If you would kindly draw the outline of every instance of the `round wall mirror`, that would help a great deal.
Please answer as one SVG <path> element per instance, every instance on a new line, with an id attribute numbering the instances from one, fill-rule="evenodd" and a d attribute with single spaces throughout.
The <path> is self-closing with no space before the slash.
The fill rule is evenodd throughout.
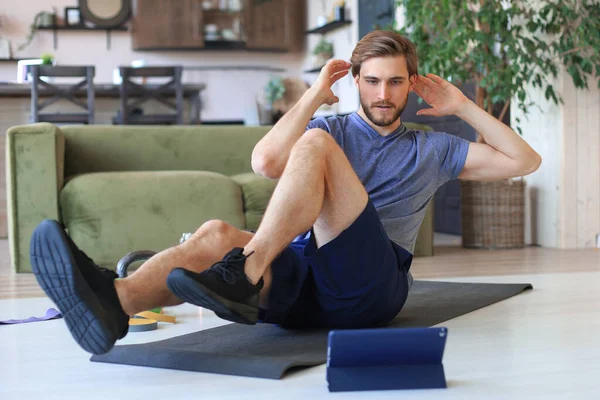
<path id="1" fill-rule="evenodd" d="M 131 14 L 131 0 L 79 0 L 79 8 L 84 20 L 85 21 L 93 23 L 95 26 L 107 28 L 117 27 L 125 23 L 129 18 Z"/>

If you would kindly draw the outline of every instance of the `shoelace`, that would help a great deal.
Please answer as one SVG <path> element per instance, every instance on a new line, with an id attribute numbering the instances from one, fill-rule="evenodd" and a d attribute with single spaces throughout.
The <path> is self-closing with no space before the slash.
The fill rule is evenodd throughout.
<path id="1" fill-rule="evenodd" d="M 211 267 L 211 270 L 213 270 L 221 276 L 225 282 L 230 284 L 234 284 L 236 280 L 236 276 L 231 270 L 226 267 L 230 262 L 234 262 L 243 260 L 250 256 L 254 251 L 247 255 L 234 256 L 222 261 L 218 262 Z"/>

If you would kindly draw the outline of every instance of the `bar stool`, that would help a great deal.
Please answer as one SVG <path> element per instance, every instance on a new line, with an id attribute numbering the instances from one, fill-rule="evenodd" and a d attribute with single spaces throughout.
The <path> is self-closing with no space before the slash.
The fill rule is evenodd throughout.
<path id="1" fill-rule="evenodd" d="M 93 80 L 95 73 L 95 66 L 63 66 L 41 65 L 33 65 L 31 68 L 32 75 L 31 90 L 31 122 L 38 122 L 65 123 L 74 123 L 93 124 L 94 120 L 94 108 L 95 96 Z M 59 113 L 41 112 L 41 110 L 62 99 L 64 99 L 84 109 L 86 112 L 72 113 Z M 43 77 L 84 78 L 81 82 L 67 86 L 50 83 L 42 79 Z M 78 96 L 85 87 L 86 101 L 82 101 Z M 41 102 L 40 95 L 51 95 L 52 97 Z"/>
<path id="2" fill-rule="evenodd" d="M 120 87 L 120 113 L 113 119 L 113 123 L 125 125 L 132 124 L 166 125 L 173 124 L 183 125 L 183 87 L 181 81 L 183 66 L 153 66 L 151 67 L 120 67 L 119 69 L 122 80 Z M 156 100 L 173 112 L 167 113 L 157 113 L 151 114 L 135 112 L 145 103 L 151 100 Z M 172 78 L 167 82 L 160 85 L 154 85 L 134 82 L 131 78 L 144 78 Z M 171 100 L 174 95 L 175 103 Z"/>

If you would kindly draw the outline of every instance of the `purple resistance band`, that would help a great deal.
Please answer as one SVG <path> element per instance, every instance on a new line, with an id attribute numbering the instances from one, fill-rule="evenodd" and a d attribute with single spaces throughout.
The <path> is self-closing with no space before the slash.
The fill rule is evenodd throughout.
<path id="1" fill-rule="evenodd" d="M 17 324 L 22 323 L 26 323 L 43 321 L 55 319 L 62 318 L 62 314 L 57 310 L 53 308 L 49 308 L 46 312 L 44 316 L 40 317 L 32 317 L 25 319 L 15 319 L 0 321 L 0 325 Z"/>

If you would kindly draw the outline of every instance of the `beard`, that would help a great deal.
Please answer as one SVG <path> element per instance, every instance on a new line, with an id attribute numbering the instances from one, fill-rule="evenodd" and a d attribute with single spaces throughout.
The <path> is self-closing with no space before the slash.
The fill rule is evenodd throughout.
<path id="1" fill-rule="evenodd" d="M 406 98 L 402 105 L 397 106 L 390 102 L 383 101 L 374 103 L 367 105 L 360 96 L 360 102 L 363 109 L 368 119 L 376 125 L 381 127 L 385 127 L 390 125 L 394 123 L 400 116 L 406 107 L 408 98 L 408 93 Z M 385 106 L 390 107 L 389 112 L 381 115 L 376 115 L 375 112 L 380 113 L 381 111 L 375 108 L 380 106 Z"/>

